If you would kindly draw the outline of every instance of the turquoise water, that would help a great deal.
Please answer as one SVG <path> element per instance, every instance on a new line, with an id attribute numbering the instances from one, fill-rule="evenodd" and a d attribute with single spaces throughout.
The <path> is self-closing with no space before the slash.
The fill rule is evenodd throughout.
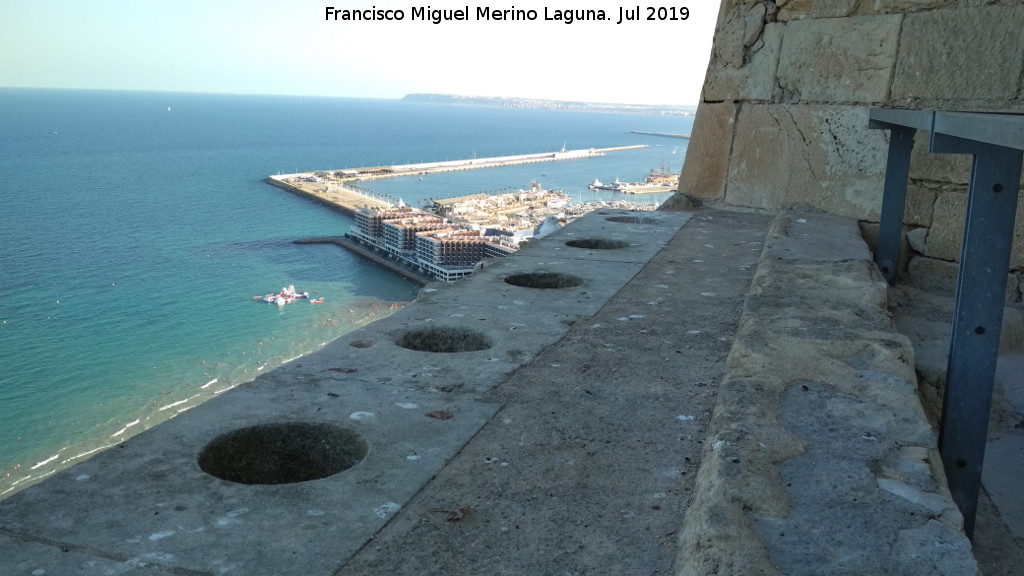
<path id="1" fill-rule="evenodd" d="M 662 198 L 591 193 L 585 187 L 593 178 L 635 180 L 662 164 L 679 171 L 686 141 L 639 136 L 628 131 L 689 132 L 690 118 L 493 109 L 372 100 L 220 95 L 0 89 L 0 498 L 298 356 L 312 352 L 350 330 L 380 317 L 415 297 L 417 287 L 332 245 L 295 245 L 294 238 L 345 233 L 352 220 L 261 182 L 274 173 L 522 153 L 650 143 L 651 149 L 612 153 L 603 158 L 374 182 L 373 189 L 415 202 L 423 199 L 526 186 L 533 180 L 569 191 L 577 200 L 626 198 L 655 202 Z M 313 307 L 302 301 L 279 308 L 252 300 L 287 284 L 325 298 L 325 304 Z"/>

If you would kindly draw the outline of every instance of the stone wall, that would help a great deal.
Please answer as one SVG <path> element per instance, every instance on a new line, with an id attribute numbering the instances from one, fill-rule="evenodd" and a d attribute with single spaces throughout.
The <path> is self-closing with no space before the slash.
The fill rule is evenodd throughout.
<path id="1" fill-rule="evenodd" d="M 867 128 L 869 108 L 878 106 L 955 110 L 1024 112 L 1024 6 L 1020 1 L 947 0 L 722 0 L 713 48 L 679 190 L 709 202 L 776 212 L 791 206 L 809 206 L 860 220 L 869 240 L 879 221 L 888 133 Z M 928 270 L 932 283 L 955 278 L 964 218 L 970 157 L 929 154 L 927 133 L 917 133 L 905 219 L 912 270 Z M 1015 273 L 1024 269 L 1024 210 L 1020 210 L 1011 266 Z M 1015 276 L 1007 298 L 1020 302 Z"/>

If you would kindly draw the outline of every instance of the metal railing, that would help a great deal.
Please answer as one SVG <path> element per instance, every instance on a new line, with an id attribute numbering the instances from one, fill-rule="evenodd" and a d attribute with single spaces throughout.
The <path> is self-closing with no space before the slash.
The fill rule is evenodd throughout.
<path id="1" fill-rule="evenodd" d="M 957 286 L 945 391 L 939 437 L 939 446 L 950 491 L 964 518 L 964 530 L 969 538 L 973 536 L 992 398 L 1024 149 L 1024 115 L 887 109 L 871 109 L 868 127 L 889 130 L 890 135 L 876 263 L 891 285 L 898 272 L 911 152 L 916 130 L 931 132 L 930 151 L 936 153 L 973 155 L 968 193 L 966 218 Z"/>

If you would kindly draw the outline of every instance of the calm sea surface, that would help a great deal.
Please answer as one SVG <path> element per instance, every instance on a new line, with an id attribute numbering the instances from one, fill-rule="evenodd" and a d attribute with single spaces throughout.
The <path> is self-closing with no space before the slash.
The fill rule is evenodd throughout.
<path id="1" fill-rule="evenodd" d="M 348 218 L 261 182 L 269 174 L 585 148 L 648 144 L 648 149 L 610 153 L 600 158 L 379 181 L 367 187 L 414 204 L 425 199 L 527 187 L 532 181 L 568 191 L 576 201 L 626 199 L 657 204 L 666 196 L 627 196 L 587 191 L 590 180 L 640 180 L 654 167 L 680 171 L 687 140 L 634 135 L 630 131 L 690 133 L 693 118 L 485 108 L 375 100 L 223 95 L 0 89 L 0 498 L 301 355 L 390 312 L 394 304 L 413 300 L 417 287 L 332 245 L 293 245 L 294 238 L 345 233 L 352 222 Z M 324 297 L 325 305 L 268 306 L 252 299 L 289 284 Z"/>

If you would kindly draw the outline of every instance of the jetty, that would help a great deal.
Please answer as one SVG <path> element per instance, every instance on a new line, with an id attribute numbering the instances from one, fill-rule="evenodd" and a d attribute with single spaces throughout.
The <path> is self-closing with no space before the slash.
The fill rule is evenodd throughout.
<path id="1" fill-rule="evenodd" d="M 630 133 L 634 134 L 652 136 L 671 138 L 684 139 L 690 139 L 690 134 L 682 134 L 662 133 L 658 132 L 636 131 L 631 131 Z"/>
<path id="2" fill-rule="evenodd" d="M 352 185 L 353 182 L 399 177 L 415 176 L 475 169 L 500 167 L 535 163 L 593 158 L 612 152 L 648 148 L 647 144 L 626 146 L 572 150 L 563 149 L 555 152 L 476 158 L 396 165 L 367 167 L 273 175 L 266 178 L 265 182 L 307 198 L 351 217 L 359 207 L 387 207 L 392 205 L 370 192 L 363 191 Z"/>
<path id="3" fill-rule="evenodd" d="M 353 216 L 356 209 L 366 206 L 373 207 L 389 207 L 390 203 L 376 198 L 369 194 L 358 191 L 341 183 L 327 182 L 312 173 L 302 173 L 271 176 L 265 179 L 267 183 L 311 200 L 317 203 L 349 216 Z"/>

